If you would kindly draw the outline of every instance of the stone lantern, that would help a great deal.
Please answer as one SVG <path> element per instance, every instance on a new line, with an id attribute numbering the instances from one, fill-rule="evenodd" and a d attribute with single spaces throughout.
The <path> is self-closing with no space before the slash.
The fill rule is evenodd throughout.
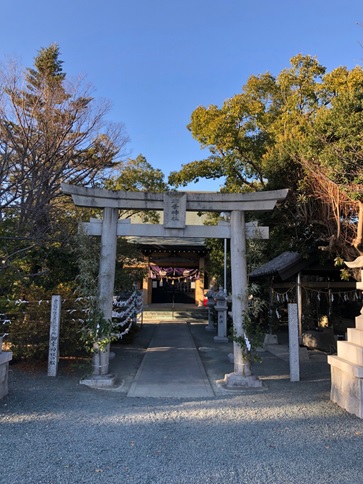
<path id="1" fill-rule="evenodd" d="M 218 334 L 214 338 L 214 342 L 224 343 L 228 343 L 227 330 L 227 298 L 223 289 L 221 285 L 218 292 L 215 297 L 216 301 L 215 308 L 217 312 L 218 330 Z"/>
<path id="2" fill-rule="evenodd" d="M 208 318 L 208 325 L 205 329 L 207 330 L 205 331 L 214 331 L 213 316 L 213 311 L 215 304 L 215 299 L 214 301 L 215 293 L 211 287 L 207 293 L 206 294 L 207 298 Z"/>

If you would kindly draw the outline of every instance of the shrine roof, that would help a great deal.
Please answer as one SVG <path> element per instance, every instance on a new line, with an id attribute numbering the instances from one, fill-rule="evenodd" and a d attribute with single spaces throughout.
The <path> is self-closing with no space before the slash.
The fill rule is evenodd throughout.
<path id="1" fill-rule="evenodd" d="M 305 259 L 301 255 L 296 252 L 286 251 L 253 271 L 249 275 L 249 279 L 252 280 L 270 276 L 279 276 L 283 281 L 300 271 L 311 262 Z"/>
<path id="2" fill-rule="evenodd" d="M 126 237 L 129 242 L 137 244 L 141 246 L 161 247 L 165 246 L 170 247 L 196 247 L 205 248 L 205 238 L 193 238 L 183 237 L 185 238 L 177 237 L 162 237 L 164 238 L 156 237 L 149 237 L 145 236 L 141 237 L 133 237 Z"/>

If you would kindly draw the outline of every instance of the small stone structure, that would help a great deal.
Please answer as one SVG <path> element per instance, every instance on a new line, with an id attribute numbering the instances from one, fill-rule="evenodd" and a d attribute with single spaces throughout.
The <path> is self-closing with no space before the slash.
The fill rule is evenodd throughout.
<path id="1" fill-rule="evenodd" d="M 328 362 L 331 367 L 331 400 L 346 410 L 362 419 L 363 417 L 363 307 L 360 315 L 356 317 L 355 324 L 355 328 L 348 328 L 347 333 L 347 341 L 337 341 L 337 355 L 332 355 L 328 356 Z M 353 268 L 363 268 L 362 258 L 360 257 L 351 263 L 346 262 L 347 266 Z M 356 284 L 357 289 L 363 290 L 363 270 L 361 270 L 361 281 Z"/>
<path id="2" fill-rule="evenodd" d="M 214 329 L 213 312 L 215 305 L 214 296 L 215 298 L 215 292 L 212 287 L 209 290 L 206 295 L 207 297 L 208 319 L 208 324 L 205 329 L 206 329 L 206 331 L 214 332 L 215 328 Z"/>
<path id="3" fill-rule="evenodd" d="M 214 337 L 214 341 L 218 343 L 228 343 L 227 328 L 227 298 L 224 291 L 220 285 L 218 292 L 215 297 L 216 300 L 215 309 L 217 312 L 218 330 L 218 334 Z"/>
<path id="4" fill-rule="evenodd" d="M 7 395 L 8 393 L 8 375 L 9 363 L 12 359 L 12 352 L 6 351 L 7 352 L 2 352 L 2 339 L 0 336 L 0 399 Z"/>

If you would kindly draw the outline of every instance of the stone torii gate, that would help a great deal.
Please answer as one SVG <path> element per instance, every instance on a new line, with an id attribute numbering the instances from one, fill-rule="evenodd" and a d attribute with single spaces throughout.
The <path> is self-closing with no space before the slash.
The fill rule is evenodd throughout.
<path id="1" fill-rule="evenodd" d="M 191 238 L 222 238 L 231 240 L 232 312 L 234 328 L 237 337 L 244 337 L 244 327 L 243 314 L 248 309 L 247 290 L 246 237 L 268 238 L 268 228 L 245 224 L 245 212 L 261 212 L 273 210 L 277 202 L 286 199 L 288 189 L 271 191 L 246 193 L 180 192 L 175 191 L 160 193 L 111 191 L 102 189 L 86 188 L 62 183 L 63 194 L 71 195 L 75 206 L 103 209 L 103 219 L 83 224 L 88 235 L 101 236 L 101 251 L 99 273 L 99 306 L 106 321 L 111 319 L 115 271 L 117 236 L 139 236 Z M 225 376 L 226 386 L 259 386 L 259 381 L 252 375 L 249 362 L 244 360 L 240 345 L 234 341 L 234 372 Z M 128 220 L 118 220 L 119 210 L 164 210 L 164 224 L 133 224 Z M 216 226 L 186 226 L 186 211 L 201 212 L 231 212 L 230 222 L 225 221 Z M 104 369 L 94 372 L 94 378 L 112 379 L 108 372 L 108 362 Z"/>

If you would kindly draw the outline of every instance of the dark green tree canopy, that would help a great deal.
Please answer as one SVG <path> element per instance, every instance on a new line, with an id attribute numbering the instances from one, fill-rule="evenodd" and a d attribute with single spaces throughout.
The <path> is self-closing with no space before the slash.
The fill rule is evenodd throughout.
<path id="1" fill-rule="evenodd" d="M 141 153 L 134 159 L 129 158 L 127 161 L 119 164 L 116 170 L 117 173 L 104 182 L 107 189 L 129 191 L 139 191 L 162 192 L 167 190 L 168 186 L 164 180 L 164 175 L 162 171 L 153 167 Z"/>
<path id="2" fill-rule="evenodd" d="M 341 66 L 329 72 L 312 56 L 299 54 L 291 59 L 290 66 L 274 77 L 269 73 L 250 77 L 240 93 L 225 101 L 222 107 L 212 105 L 208 107 L 198 106 L 192 114 L 188 128 L 192 135 L 210 154 L 204 160 L 188 163 L 178 172 L 171 173 L 169 183 L 175 186 L 183 186 L 202 177 L 225 180 L 221 191 L 241 192 L 290 187 L 292 195 L 287 204 L 286 218 L 284 223 L 286 238 L 290 239 L 290 248 L 310 244 L 329 252 L 330 256 L 350 259 L 362 253 L 363 219 L 363 148 L 362 144 L 363 100 L 363 71 L 360 65 L 350 70 Z"/>
<path id="3" fill-rule="evenodd" d="M 114 175 L 105 181 L 105 188 L 110 190 L 133 191 L 163 192 L 168 190 L 168 186 L 164 179 L 164 175 L 162 171 L 153 167 L 141 153 L 134 159 L 129 158 L 126 162 L 119 164 Z M 160 220 L 158 214 L 154 211 L 145 211 L 139 213 L 144 222 L 148 221 L 157 223 Z M 126 216 L 130 217 L 139 212 L 131 211 L 123 214 L 124 218 Z"/>

